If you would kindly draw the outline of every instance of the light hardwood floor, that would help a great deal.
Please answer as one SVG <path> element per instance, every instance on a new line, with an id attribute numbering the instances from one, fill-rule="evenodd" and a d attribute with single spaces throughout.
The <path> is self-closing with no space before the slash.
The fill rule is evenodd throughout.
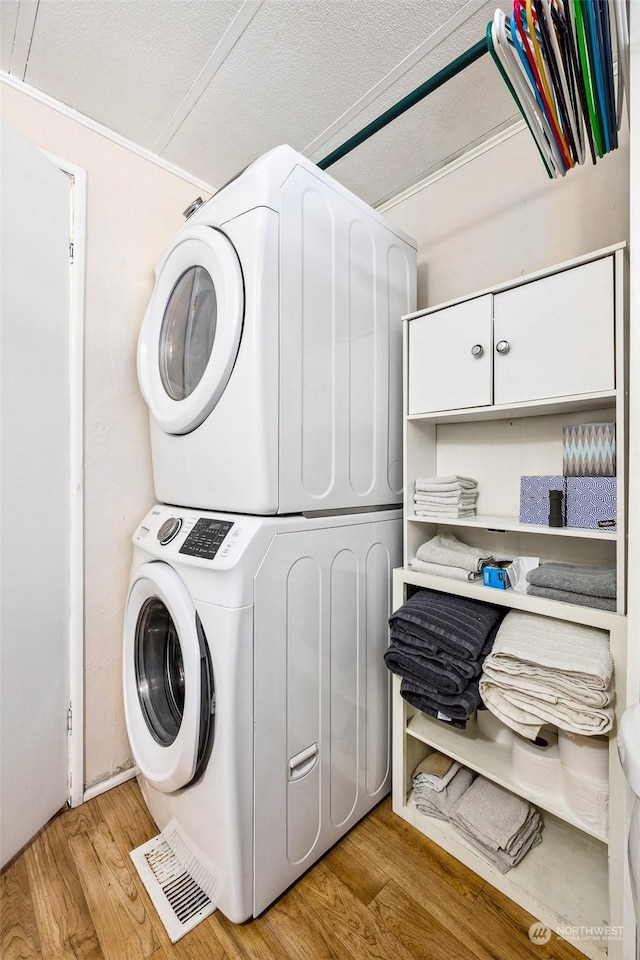
<path id="1" fill-rule="evenodd" d="M 527 932 L 534 919 L 392 813 L 389 799 L 385 800 L 258 919 L 236 926 L 216 912 L 173 946 L 128 857 L 129 851 L 158 833 L 132 780 L 73 810 L 67 810 L 53 820 L 0 878 L 1 914 L 0 954 L 4 960 L 72 960 L 281 960 L 549 960 L 585 960 L 574 947 L 555 937 L 545 946 L 533 945 Z"/>

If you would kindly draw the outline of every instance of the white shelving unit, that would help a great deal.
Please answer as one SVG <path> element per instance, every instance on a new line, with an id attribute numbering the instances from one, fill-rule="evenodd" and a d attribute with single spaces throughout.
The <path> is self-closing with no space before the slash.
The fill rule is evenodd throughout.
<path id="1" fill-rule="evenodd" d="M 619 244 L 503 285 L 404 318 L 404 475 L 405 479 L 404 568 L 394 571 L 394 608 L 401 606 L 415 588 L 429 588 L 608 631 L 616 675 L 616 717 L 623 711 L 626 680 L 626 429 L 627 415 L 625 244 Z M 472 718 L 463 731 L 421 714 L 400 696 L 400 678 L 393 677 L 393 810 L 554 930 L 621 926 L 623 861 L 625 854 L 624 780 L 612 731 L 609 750 L 611 827 L 607 835 L 582 823 L 561 797 L 547 797 L 520 785 L 511 768 L 511 744 L 487 740 Z M 544 820 L 543 842 L 504 876 L 480 856 L 451 825 L 419 813 L 411 795 L 411 774 L 417 764 L 434 748 L 535 804 Z M 489 549 L 497 559 L 536 555 L 541 561 L 616 562 L 619 596 L 615 613 L 417 572 L 408 565 L 421 544 L 437 533 L 449 531 L 468 543 Z M 562 475 L 562 425 L 586 422 L 616 422 L 618 515 L 616 530 L 541 527 L 518 521 L 520 475 Z M 478 515 L 457 520 L 415 515 L 412 507 L 415 478 L 451 474 L 471 476 L 478 480 Z M 574 942 L 590 958 L 621 958 L 621 942 L 595 936 Z"/>

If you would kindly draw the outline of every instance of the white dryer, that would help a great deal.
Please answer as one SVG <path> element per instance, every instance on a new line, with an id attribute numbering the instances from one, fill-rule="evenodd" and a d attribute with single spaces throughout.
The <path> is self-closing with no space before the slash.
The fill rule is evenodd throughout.
<path id="1" fill-rule="evenodd" d="M 157 499 L 170 504 L 262 515 L 356 508 L 401 502 L 401 316 L 416 308 L 416 243 L 292 148 L 281 145 L 257 160 L 194 212 L 163 253 L 156 269 L 156 283 L 141 329 L 138 351 L 138 379 L 150 413 L 153 472 Z"/>
<path id="2" fill-rule="evenodd" d="M 134 553 L 123 637 L 123 680 L 126 723 L 142 793 L 155 822 L 207 895 L 232 922 L 258 915 L 390 790 L 390 692 L 383 654 L 387 646 L 391 570 L 401 562 L 401 522 L 398 510 L 319 518 L 238 516 L 159 506 L 152 509 L 134 534 Z"/>

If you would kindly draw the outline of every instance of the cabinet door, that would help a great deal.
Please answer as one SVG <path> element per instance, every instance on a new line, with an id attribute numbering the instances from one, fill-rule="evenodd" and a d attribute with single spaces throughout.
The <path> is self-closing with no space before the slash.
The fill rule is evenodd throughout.
<path id="1" fill-rule="evenodd" d="M 408 413 L 412 414 L 488 405 L 492 402 L 492 350 L 491 327 L 492 296 L 485 295 L 412 320 L 409 327 Z"/>
<path id="2" fill-rule="evenodd" d="M 610 390 L 614 389 L 614 330 L 613 257 L 607 257 L 494 295 L 494 404 L 502 404 Z"/>

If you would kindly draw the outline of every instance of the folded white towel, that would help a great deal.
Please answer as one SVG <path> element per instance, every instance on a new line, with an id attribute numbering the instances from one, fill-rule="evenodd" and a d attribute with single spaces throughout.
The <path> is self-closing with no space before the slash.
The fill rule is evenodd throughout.
<path id="1" fill-rule="evenodd" d="M 444 533 L 432 537 L 418 548 L 416 555 L 419 560 L 442 563 L 446 561 L 459 566 L 466 566 L 470 569 L 480 571 L 483 565 L 494 559 L 487 550 L 466 544 L 452 533 Z"/>
<path id="2" fill-rule="evenodd" d="M 480 574 L 457 566 L 445 565 L 422 561 L 414 557 L 409 563 L 410 568 L 415 571 L 437 576 L 447 577 L 458 580 L 469 581 L 473 581 L 479 578 Z"/>
<path id="3" fill-rule="evenodd" d="M 471 492 L 461 491 L 458 493 L 416 493 L 414 496 L 414 503 L 420 503 L 440 505 L 454 504 L 467 504 L 471 505 L 475 504 L 477 497 L 477 492 Z"/>
<path id="4" fill-rule="evenodd" d="M 440 507 L 433 505 L 427 505 L 421 504 L 415 506 L 415 514 L 420 516 L 444 518 L 446 517 L 459 518 L 476 515 L 476 511 L 475 507 L 467 507 L 465 506 L 457 507 L 453 505 Z"/>
<path id="5" fill-rule="evenodd" d="M 535 671 L 541 667 L 562 671 L 575 678 L 582 677 L 599 689 L 605 689 L 609 686 L 613 673 L 613 663 L 606 631 L 583 625 L 513 610 L 503 620 L 498 632 L 491 656 L 493 662 L 507 670 L 512 657 L 523 663 L 528 671 Z"/>
<path id="6" fill-rule="evenodd" d="M 429 491 L 441 491 L 452 490 L 473 489 L 477 488 L 477 482 L 475 479 L 457 475 L 450 476 L 423 478 L 417 478 L 415 481 L 415 490 L 424 492 Z"/>
<path id="7" fill-rule="evenodd" d="M 491 652 L 485 661 L 480 682 L 480 691 L 483 701 L 500 720 L 529 739 L 535 739 L 545 721 L 566 730 L 589 735 L 608 732 L 613 724 L 613 662 L 606 632 L 595 628 L 511 610 L 500 626 Z"/>

